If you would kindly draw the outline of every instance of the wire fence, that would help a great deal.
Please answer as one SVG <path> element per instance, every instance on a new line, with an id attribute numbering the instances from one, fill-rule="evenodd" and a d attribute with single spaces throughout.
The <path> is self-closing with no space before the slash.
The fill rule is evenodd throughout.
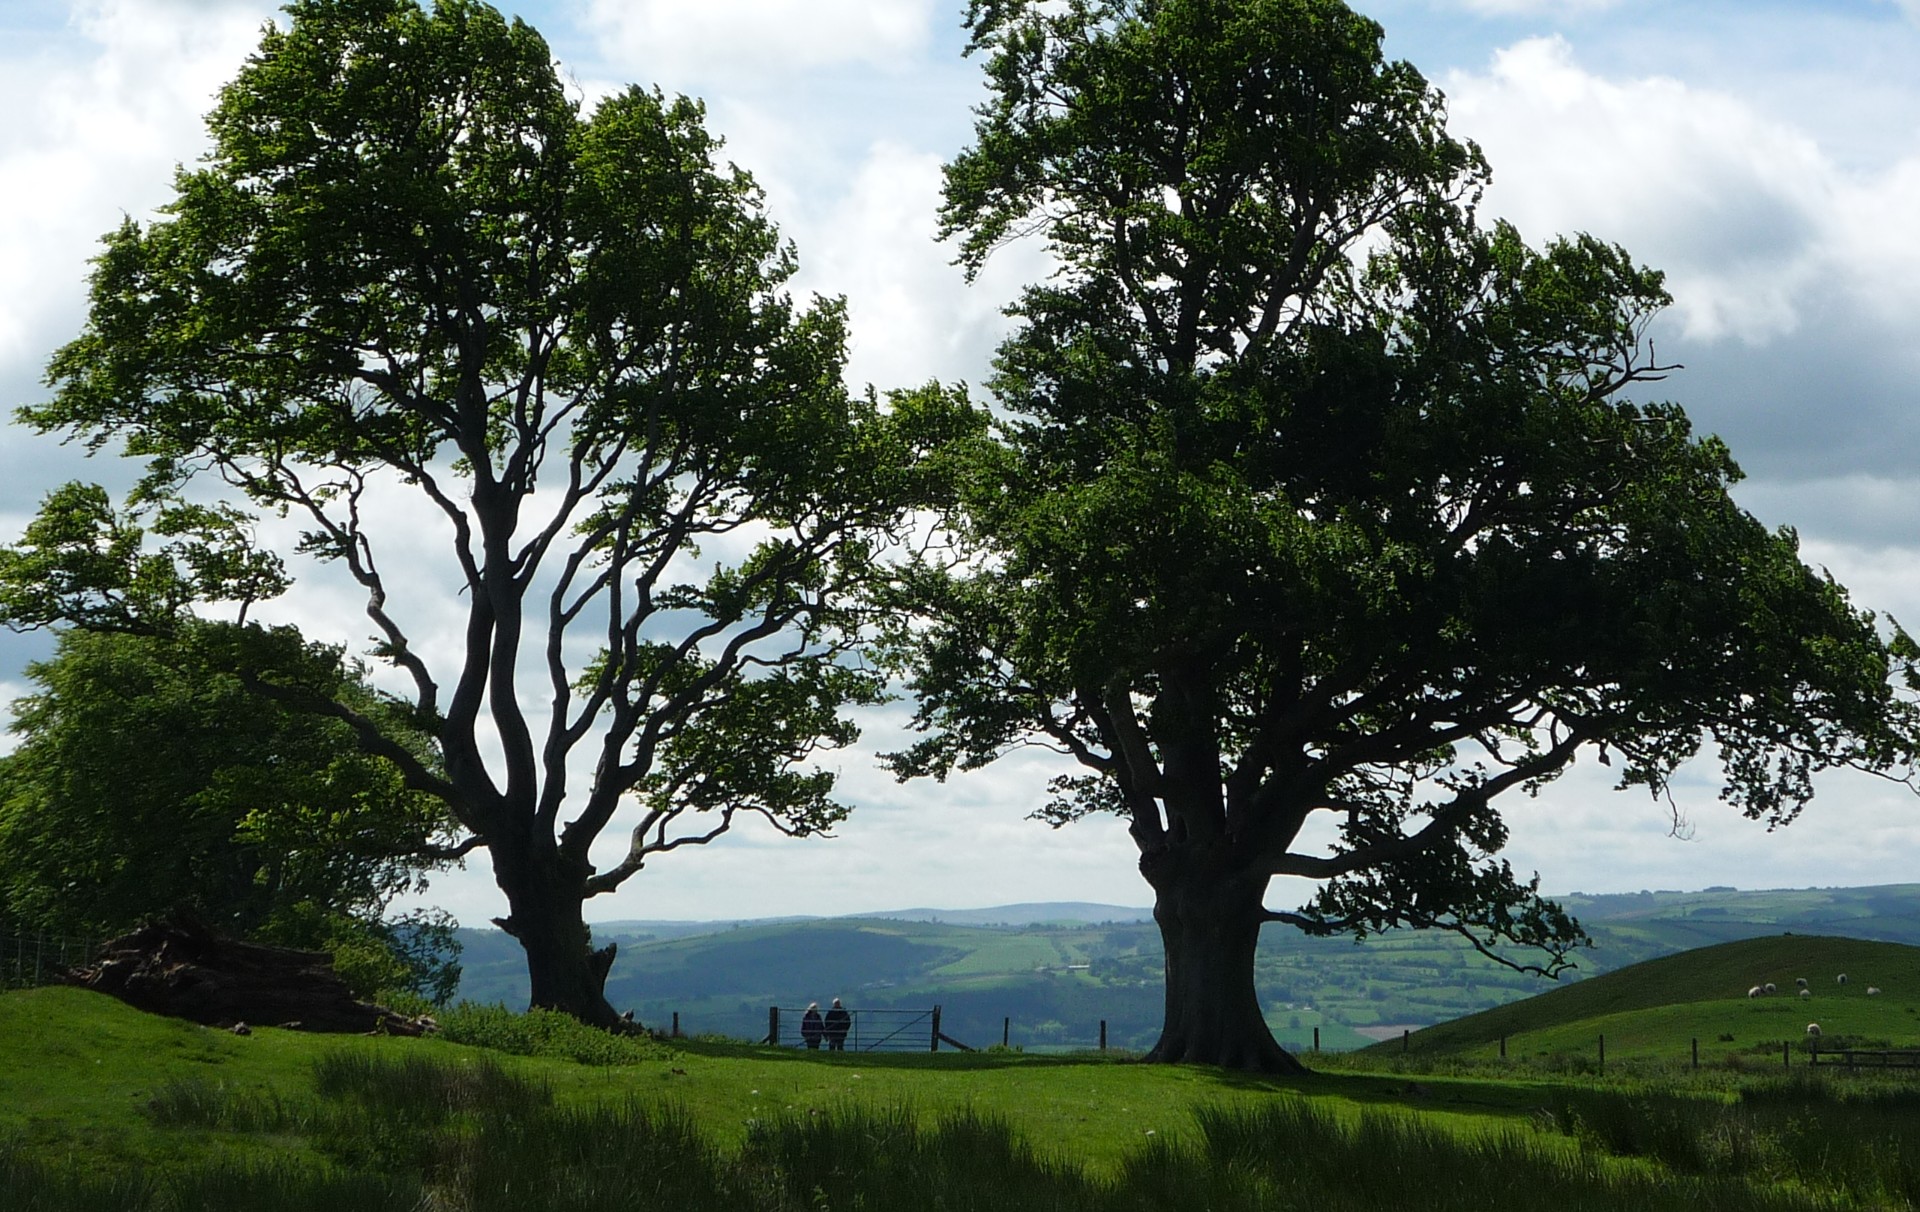
<path id="1" fill-rule="evenodd" d="M 100 940 L 37 933 L 22 935 L 0 934 L 0 988 L 19 989 L 62 983 L 69 969 L 90 959 L 98 952 Z"/>

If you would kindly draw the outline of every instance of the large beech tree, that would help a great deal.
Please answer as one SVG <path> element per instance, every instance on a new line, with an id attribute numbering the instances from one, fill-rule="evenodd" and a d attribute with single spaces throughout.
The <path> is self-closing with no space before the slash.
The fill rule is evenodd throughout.
<path id="1" fill-rule="evenodd" d="M 439 763 L 426 763 L 355 703 L 256 678 L 254 689 L 346 721 L 362 746 L 404 770 L 410 788 L 438 798 L 488 856 L 511 911 L 497 921 L 526 948 L 534 1004 L 613 1024 L 602 986 L 614 949 L 591 950 L 582 902 L 614 891 L 656 856 L 715 838 L 746 814 L 791 835 L 818 834 L 845 815 L 815 757 L 853 737 L 842 708 L 875 698 L 881 683 L 848 657 L 860 623 L 846 591 L 862 582 L 910 487 L 919 427 L 938 422 L 938 393 L 884 407 L 843 389 L 843 308 L 832 300 L 797 308 L 782 289 L 795 266 L 746 174 L 719 161 L 699 104 L 633 88 L 584 108 L 568 95 L 540 36 L 473 0 L 294 0 L 210 114 L 211 153 L 181 173 L 162 216 L 109 234 L 93 275 L 87 329 L 51 361 L 49 400 L 22 411 L 27 422 L 149 461 L 139 499 L 159 501 L 191 479 L 221 484 L 304 525 L 303 552 L 341 567 L 361 589 L 380 658 L 403 674 L 410 720 L 437 741 Z M 49 621 L 113 602 L 88 587 L 94 544 L 69 536 L 65 546 L 21 553 L 17 566 L 71 564 L 23 621 Z M 638 811 L 625 847 L 599 870 L 590 852 L 626 800 Z M 451 602 L 462 618 L 457 636 L 421 636 L 418 621 Z M 416 554 L 437 523 L 445 557 L 436 565 Z"/>
<path id="2" fill-rule="evenodd" d="M 903 776 L 979 766 L 1017 744 L 1047 744 L 1078 761 L 1040 815 L 1057 824 L 1107 810 L 1127 819 L 1166 947 L 1166 1022 L 1151 1059 L 1297 1071 L 1266 1028 L 1252 978 L 1261 924 L 1281 921 L 1321 935 L 1408 926 L 1453 929 L 1490 952 L 1521 944 L 1554 973 L 1582 938 L 1576 924 L 1503 861 L 1502 798 L 1542 787 L 1586 751 L 1658 795 L 1679 765 L 1705 749 L 1725 771 L 1725 797 L 1758 819 L 1787 821 L 1811 795 L 1811 773 L 1840 762 L 1880 769 L 1900 760 L 1907 723 L 1890 687 L 1893 655 L 1837 584 L 1802 565 L 1791 532 L 1767 530 L 1728 498 L 1738 471 L 1721 442 L 1694 436 L 1678 406 L 1628 402 L 1632 387 L 1664 376 L 1645 335 L 1666 299 L 1659 275 L 1587 236 L 1536 247 L 1473 213 L 1488 171 L 1477 149 L 1446 134 L 1442 99 L 1411 66 L 1382 58 L 1380 28 L 1332 0 L 973 0 L 968 23 L 991 85 L 972 145 L 947 167 L 943 222 L 970 271 L 1008 239 L 1044 236 L 1058 272 L 1020 295 L 992 384 L 1004 422 L 976 452 L 955 529 L 960 559 L 915 574 L 921 625 L 906 632 L 926 737 L 893 760 Z M 1268 910 L 1263 898 L 1276 875 L 1323 881 L 1299 910 Z"/>

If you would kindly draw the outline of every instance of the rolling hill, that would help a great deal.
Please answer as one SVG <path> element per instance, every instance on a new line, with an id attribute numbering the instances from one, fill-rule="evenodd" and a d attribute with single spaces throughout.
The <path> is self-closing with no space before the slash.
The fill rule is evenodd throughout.
<path id="1" fill-rule="evenodd" d="M 1597 1053 L 1597 1042 L 1604 1034 L 1610 1056 L 1680 1055 L 1698 1038 L 1703 1058 L 1742 1053 L 1778 1058 L 1781 1043 L 1805 1044 L 1808 1022 L 1818 1023 L 1826 1048 L 1853 1042 L 1872 1047 L 1920 1045 L 1920 946 L 1795 932 L 1728 942 L 1653 959 L 1532 997 L 1415 1032 L 1405 1042 L 1406 1050 L 1427 1055 L 1485 1056 L 1495 1053 L 1504 1037 L 1509 1055 Z M 1752 998 L 1748 990 L 1771 983 L 1777 992 Z M 1403 1043 L 1395 1039 L 1374 1046 L 1377 1051 L 1399 1051 Z"/>
<path id="2" fill-rule="evenodd" d="M 631 921 L 596 924 L 596 939 L 622 944 L 608 986 L 610 998 L 648 1022 L 663 1022 L 677 1011 L 686 1030 L 752 1038 L 764 1034 L 768 1007 L 839 997 L 873 1008 L 942 1006 L 948 1034 L 975 1045 L 1000 1041 L 1041 1049 L 1090 1045 L 1105 1019 L 1116 1047 L 1150 1046 L 1160 1024 L 1162 961 L 1158 932 L 1143 910 L 1113 906 L 1037 904 L 967 911 L 924 909 L 861 917 L 713 923 Z M 1920 884 L 1849 889 L 1659 892 L 1561 898 L 1596 939 L 1560 987 L 1487 961 L 1458 938 L 1427 932 L 1396 932 L 1368 940 L 1312 939 L 1279 925 L 1263 933 L 1256 978 L 1277 1036 L 1289 1047 L 1308 1047 L 1318 1027 L 1323 1048 L 1358 1048 L 1402 1030 L 1445 1023 L 1547 992 L 1560 997 L 1632 964 L 1701 947 L 1791 931 L 1920 945 Z M 524 1005 L 526 990 L 522 953 L 506 935 L 464 930 L 462 998 Z"/>

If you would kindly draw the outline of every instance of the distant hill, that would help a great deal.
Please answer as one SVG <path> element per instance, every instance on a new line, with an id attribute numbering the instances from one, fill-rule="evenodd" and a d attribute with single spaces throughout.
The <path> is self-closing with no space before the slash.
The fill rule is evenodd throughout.
<path id="1" fill-rule="evenodd" d="M 876 919 L 981 926 L 1024 926 L 1061 923 L 1142 922 L 1152 921 L 1152 909 L 1079 902 L 1051 903 L 1026 903 L 978 909 L 913 908 L 847 915 L 851 919 Z M 755 919 L 726 919 L 714 921 L 623 919 L 594 923 L 596 937 L 615 940 L 654 941 L 717 933 L 741 927 L 755 927 L 827 920 L 813 914 Z"/>
<path id="2" fill-rule="evenodd" d="M 1795 932 L 1745 939 L 1668 955 L 1413 1033 L 1404 1043 L 1407 1050 L 1431 1055 L 1490 1054 L 1506 1038 L 1510 1055 L 1567 1052 L 1596 1053 L 1599 1037 L 1606 1036 L 1611 1056 L 1660 1053 L 1677 1058 L 1699 1039 L 1705 1055 L 1747 1052 L 1772 1060 L 1783 1043 L 1805 1044 L 1807 1022 L 1817 1022 L 1829 1048 L 1851 1038 L 1868 1046 L 1913 1046 L 1920 1039 L 1920 946 Z M 1773 983 L 1775 993 L 1750 998 L 1749 989 Z M 1375 1050 L 1399 1051 L 1403 1043 L 1397 1039 L 1375 1044 Z"/>
<path id="3" fill-rule="evenodd" d="M 685 1029 L 752 1038 L 765 1033 L 767 1008 L 841 996 L 871 1007 L 942 1005 L 947 1033 L 970 1043 L 997 1043 L 1004 1028 L 1012 1042 L 1039 1049 L 1092 1044 L 1103 1019 L 1116 1046 L 1150 1046 L 1160 1023 L 1163 961 L 1158 933 L 1147 910 L 1088 904 L 1025 904 L 978 910 L 915 909 L 852 917 L 705 923 L 628 921 L 595 924 L 595 938 L 621 943 L 608 987 L 610 999 L 650 1023 L 679 1012 Z M 1357 944 L 1347 939 L 1311 939 L 1278 924 L 1264 931 L 1255 976 L 1276 1034 L 1290 1047 L 1309 1047 L 1316 1027 L 1326 1048 L 1354 1048 L 1399 1031 L 1455 1020 L 1555 989 L 1555 984 L 1496 965 L 1452 935 L 1398 931 Z M 1731 941 L 1790 932 L 1920 944 L 1920 884 L 1848 889 L 1668 892 L 1561 897 L 1596 940 L 1565 980 L 1570 989 L 1645 960 Z M 515 942 L 495 930 L 464 930 L 462 998 L 525 1004 L 524 958 Z"/>
<path id="4" fill-rule="evenodd" d="M 1062 902 L 1058 903 L 1027 903 L 972 910 L 930 909 L 911 909 L 855 915 L 859 917 L 981 926 L 1023 926 L 1066 923 L 1080 924 L 1152 922 L 1152 908 L 1136 908 L 1094 903 Z"/>

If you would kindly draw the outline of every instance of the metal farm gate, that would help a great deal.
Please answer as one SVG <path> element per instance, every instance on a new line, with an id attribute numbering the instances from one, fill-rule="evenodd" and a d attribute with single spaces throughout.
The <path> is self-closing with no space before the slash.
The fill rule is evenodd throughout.
<path id="1" fill-rule="evenodd" d="M 964 1051 L 974 1050 L 940 1032 L 941 1008 L 937 1005 L 927 1009 L 848 1009 L 851 1020 L 844 1049 L 853 1052 L 912 1051 L 938 1051 L 942 1043 Z M 769 1032 L 763 1042 L 774 1046 L 805 1047 L 799 1026 L 806 1008 L 769 1006 Z"/>

